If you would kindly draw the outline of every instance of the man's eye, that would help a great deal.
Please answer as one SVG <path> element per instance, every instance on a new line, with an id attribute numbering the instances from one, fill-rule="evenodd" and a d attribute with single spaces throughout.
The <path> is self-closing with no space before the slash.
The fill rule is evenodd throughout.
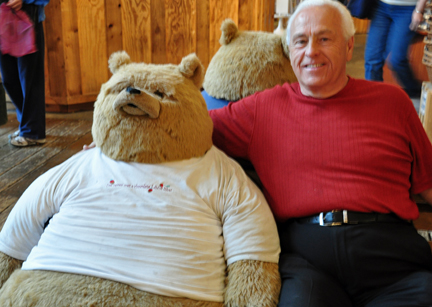
<path id="1" fill-rule="evenodd" d="M 295 40 L 295 45 L 300 46 L 305 45 L 306 44 L 306 40 L 297 40 L 296 42 Z"/>

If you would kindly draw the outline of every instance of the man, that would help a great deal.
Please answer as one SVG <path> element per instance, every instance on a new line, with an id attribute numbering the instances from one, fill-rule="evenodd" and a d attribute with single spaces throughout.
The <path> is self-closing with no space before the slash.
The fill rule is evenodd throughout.
<path id="1" fill-rule="evenodd" d="M 354 26 L 348 10 L 336 0 L 306 0 L 301 3 L 289 21 L 287 32 L 292 66 L 299 83 L 286 84 L 256 94 L 217 110 L 209 111 L 214 123 L 213 143 L 231 156 L 250 159 L 263 183 L 263 190 L 278 223 L 282 251 L 279 265 L 283 283 L 280 298 L 280 306 L 329 306 L 333 307 L 368 306 L 432 306 L 432 257 L 429 245 L 417 232 L 410 221 L 418 217 L 418 208 L 410 196 L 419 193 L 432 205 L 432 147 L 419 120 L 411 101 L 402 90 L 391 85 L 350 78 L 346 74 L 346 63 L 352 56 L 354 41 Z"/>

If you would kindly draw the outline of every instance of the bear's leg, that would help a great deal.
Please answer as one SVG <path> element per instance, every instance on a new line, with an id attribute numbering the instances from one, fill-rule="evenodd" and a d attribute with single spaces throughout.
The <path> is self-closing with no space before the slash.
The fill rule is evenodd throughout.
<path id="1" fill-rule="evenodd" d="M 64 273 L 47 271 L 34 271 L 16 270 L 9 278 L 0 291 L 0 306 L 5 307 L 100 307 L 114 307 L 118 306 L 127 307 L 148 307 L 152 306 L 165 307 L 223 307 L 222 303 L 198 301 L 182 298 L 177 298 L 161 296 L 141 291 L 130 286 L 120 283 L 95 277 Z"/>

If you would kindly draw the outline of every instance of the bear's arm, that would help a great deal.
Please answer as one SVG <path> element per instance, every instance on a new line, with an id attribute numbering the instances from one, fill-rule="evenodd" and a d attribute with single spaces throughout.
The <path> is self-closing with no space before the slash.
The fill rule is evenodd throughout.
<path id="1" fill-rule="evenodd" d="M 227 270 L 226 285 L 224 296 L 224 306 L 232 307 L 237 306 L 259 306 L 266 307 L 277 306 L 280 291 L 281 283 L 280 275 L 278 269 L 278 265 L 279 264 L 252 260 L 240 260 L 229 265 Z"/>
<path id="2" fill-rule="evenodd" d="M 228 267 L 228 274 L 226 279 L 225 298 L 225 306 L 277 306 L 281 282 L 278 270 L 278 264 L 280 250 L 279 239 L 276 224 L 271 211 L 262 193 L 257 187 L 247 176 L 238 164 L 231 160 L 224 161 L 223 165 L 229 166 L 224 169 L 225 180 L 221 181 L 218 210 L 221 215 L 222 229 L 224 240 L 224 254 Z"/>
<path id="3" fill-rule="evenodd" d="M 59 211 L 63 200 L 73 189 L 75 185 L 74 180 L 77 181 L 74 176 L 75 172 L 71 171 L 75 165 L 80 165 L 76 160 L 76 156 L 49 170 L 40 176 L 26 189 L 12 209 L 0 233 L 0 251 L 16 259 L 22 260 L 26 260 L 33 247 L 37 245 L 40 238 L 44 231 L 45 226 L 48 220 Z M 63 180 L 66 174 L 70 174 L 68 178 L 73 178 L 68 180 Z"/>
<path id="4" fill-rule="evenodd" d="M 13 258 L 1 252 L 0 253 L 0 288 L 4 286 L 3 285 L 12 273 L 17 269 L 21 267 L 23 261 Z"/>
<path id="5" fill-rule="evenodd" d="M 53 204 L 51 195 L 55 185 L 51 181 L 51 176 L 52 172 L 48 171 L 33 182 L 20 197 L 8 216 L 0 234 L 0 251 L 14 258 L 21 260 L 26 260 L 33 247 L 36 246 L 44 230 L 45 223 L 58 211 L 58 207 Z"/>

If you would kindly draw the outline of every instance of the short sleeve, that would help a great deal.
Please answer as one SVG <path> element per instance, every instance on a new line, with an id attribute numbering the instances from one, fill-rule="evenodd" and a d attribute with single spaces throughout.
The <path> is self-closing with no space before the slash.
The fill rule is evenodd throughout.
<path id="1" fill-rule="evenodd" d="M 232 102 L 227 106 L 222 108 L 209 111 L 209 114 L 213 121 L 214 126 L 213 137 L 213 141 L 214 145 L 232 157 L 248 158 L 248 150 L 254 127 L 256 104 L 255 102 L 257 94 L 250 96 L 236 102 Z"/>
<path id="2" fill-rule="evenodd" d="M 27 188 L 19 199 L 10 213 L 0 233 L 0 251 L 14 258 L 21 260 L 26 260 L 33 247 L 37 245 L 44 230 L 45 223 L 55 214 L 59 211 L 63 200 L 73 187 L 73 185 L 70 180 L 64 180 L 64 176 L 77 164 L 76 160 L 79 155 L 76 155 L 59 165 L 49 170 L 38 178 Z M 75 178 L 72 174 L 69 178 L 73 179 Z"/>
<path id="3" fill-rule="evenodd" d="M 275 221 L 271 211 L 262 193 L 240 168 L 240 166 L 236 165 L 236 171 L 227 182 L 224 209 L 222 216 L 222 222 L 224 242 L 224 253 L 228 265 L 239 260 L 254 260 L 277 263 L 279 258 L 280 248 L 279 238 Z"/>

